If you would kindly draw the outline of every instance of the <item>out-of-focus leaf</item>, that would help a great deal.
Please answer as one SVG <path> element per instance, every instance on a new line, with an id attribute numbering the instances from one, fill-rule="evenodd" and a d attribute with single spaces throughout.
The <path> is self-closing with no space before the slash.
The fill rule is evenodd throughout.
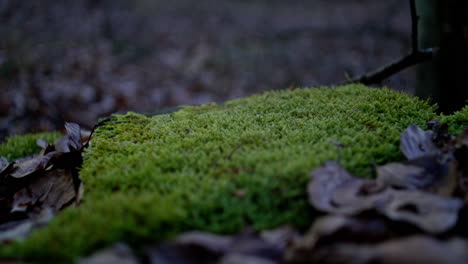
<path id="1" fill-rule="evenodd" d="M 410 160 L 414 159 L 430 154 L 434 154 L 438 152 L 436 145 L 432 142 L 433 132 L 431 131 L 425 131 L 415 125 L 411 125 L 403 132 L 400 143 L 400 148 L 406 158 Z"/>
<path id="2" fill-rule="evenodd" d="M 97 252 L 87 258 L 83 259 L 78 262 L 80 264 L 106 264 L 110 263 L 115 264 L 136 264 L 140 263 L 137 258 L 133 254 L 131 250 L 127 245 L 122 243 L 118 243 L 111 247 Z"/>
<path id="3" fill-rule="evenodd" d="M 297 236 L 296 231 L 290 227 L 284 227 L 274 230 L 264 231 L 259 234 L 249 231 L 245 231 L 233 237 L 216 235 L 202 232 L 192 232 L 181 235 L 173 241 L 154 248 L 150 248 L 147 253 L 151 263 L 166 264 L 231 263 L 246 263 L 269 264 L 280 263 L 285 248 L 293 238 Z"/>
<path id="4" fill-rule="evenodd" d="M 78 124 L 72 123 L 67 123 L 66 121 L 65 126 L 67 133 L 66 135 L 57 140 L 56 144 L 55 142 L 55 147 L 56 151 L 65 153 L 80 150 L 83 145 L 82 144 L 80 131 L 80 127 Z"/>
<path id="5" fill-rule="evenodd" d="M 356 214 L 369 209 L 373 208 L 379 197 L 372 197 L 375 199 L 368 199 L 360 194 L 362 188 L 364 188 L 368 182 L 362 179 L 354 177 L 350 174 L 336 162 L 329 161 L 322 166 L 314 170 L 311 175 L 311 180 L 308 186 L 308 194 L 310 203 L 317 209 L 322 211 L 348 215 L 352 214 Z"/>
<path id="6" fill-rule="evenodd" d="M 8 242 L 19 239 L 25 238 L 32 230 L 45 224 L 53 218 L 54 214 L 50 208 L 44 208 L 44 209 L 29 213 L 29 217 L 25 219 L 12 221 L 0 224 L 0 242 Z"/>
<path id="7" fill-rule="evenodd" d="M 458 213 L 464 203 L 458 199 L 446 198 L 416 190 L 395 190 L 388 186 L 379 186 L 354 177 L 347 172 L 338 164 L 334 162 L 329 162 L 321 167 L 313 171 L 310 184 L 308 188 L 309 200 L 316 209 L 326 212 L 335 214 L 356 215 L 365 211 L 374 211 L 387 217 L 393 220 L 409 222 L 428 232 L 435 233 L 445 232 L 456 224 Z"/>
<path id="8" fill-rule="evenodd" d="M 55 158 L 61 155 L 61 153 L 57 152 L 51 152 L 43 156 L 36 156 L 18 163 L 15 162 L 14 168 L 14 172 L 8 174 L 12 177 L 17 178 L 22 178 L 34 173 L 39 170 L 45 170 L 50 164 L 51 159 Z"/>
<path id="9" fill-rule="evenodd" d="M 398 163 L 391 163 L 377 167 L 377 181 L 379 185 L 390 186 L 395 188 L 413 190 L 413 189 L 422 190 L 445 196 L 451 196 L 456 188 L 457 186 L 457 174 L 449 169 L 453 160 L 450 160 L 443 162 L 436 156 L 432 155 L 426 155 L 406 162 Z"/>
<path id="10" fill-rule="evenodd" d="M 459 199 L 453 198 L 447 198 L 419 191 L 404 191 L 388 189 L 381 195 L 387 198 L 387 202 L 376 208 L 378 212 L 383 214 L 393 220 L 409 222 L 430 233 L 441 233 L 446 231 L 455 226 L 458 218 L 458 213 L 463 206 L 463 202 Z"/>
<path id="11" fill-rule="evenodd" d="M 292 245 L 285 251 L 284 259 L 286 263 L 311 263 L 307 260 L 312 260 L 318 249 L 339 243 L 345 243 L 362 244 L 366 245 L 379 243 L 402 235 L 410 235 L 419 231 L 403 223 L 394 223 L 376 215 L 372 215 L 356 217 L 351 217 L 335 215 L 331 215 L 322 217 L 315 221 L 312 227 L 303 237 L 296 239 Z"/>
<path id="12" fill-rule="evenodd" d="M 42 152 L 40 153 L 46 154 L 50 152 L 56 151 L 55 150 L 55 145 L 52 145 L 47 142 L 44 138 L 39 138 L 41 139 L 37 139 L 36 142 L 37 145 L 42 148 Z"/>
<path id="13" fill-rule="evenodd" d="M 8 167 L 9 162 L 8 161 L 5 157 L 1 156 L 0 157 L 0 173 L 7 165 Z"/>
<path id="14" fill-rule="evenodd" d="M 217 263 L 220 264 L 275 264 L 280 262 L 278 262 L 267 259 L 255 256 L 240 254 L 233 253 L 222 257 L 222 259 Z"/>
<path id="15" fill-rule="evenodd" d="M 36 144 L 43 149 L 46 149 L 49 144 L 48 143 L 46 140 L 47 139 L 41 138 L 40 138 L 36 140 Z"/>
<path id="16" fill-rule="evenodd" d="M 455 147 L 454 156 L 457 162 L 455 170 L 459 173 L 459 177 L 460 189 L 461 195 L 465 197 L 465 202 L 468 202 L 468 127 L 458 136 L 455 143 Z"/>
<path id="17" fill-rule="evenodd" d="M 300 258 L 284 262 L 287 264 L 303 264 L 307 263 L 312 264 L 318 263 L 323 264 L 335 264 L 339 263 L 362 264 L 372 264 L 376 263 L 387 264 L 407 264 L 422 263 L 445 264 L 457 264 L 468 263 L 468 243 L 464 240 L 457 238 L 451 239 L 447 241 L 441 241 L 431 237 L 419 235 L 410 237 L 391 240 L 378 244 L 335 243 L 335 244 L 314 249 L 306 260 Z"/>

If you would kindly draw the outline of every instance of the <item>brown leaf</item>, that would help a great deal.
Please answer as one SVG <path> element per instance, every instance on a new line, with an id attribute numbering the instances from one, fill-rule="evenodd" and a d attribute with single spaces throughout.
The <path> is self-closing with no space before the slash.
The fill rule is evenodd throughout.
<path id="1" fill-rule="evenodd" d="M 436 145 L 432 142 L 433 131 L 425 131 L 415 125 L 411 125 L 402 133 L 400 144 L 400 148 L 406 158 L 410 160 L 414 159 L 430 154 L 434 154 L 438 152 Z"/>
<path id="2" fill-rule="evenodd" d="M 40 203 L 40 207 L 48 207 L 52 209 L 54 213 L 60 210 L 65 205 L 71 202 L 76 196 L 73 183 L 73 175 L 69 170 L 57 169 L 45 173 L 45 175 L 32 182 L 26 187 L 15 193 L 13 203 L 13 208 L 11 212 L 15 212 L 17 210 L 24 211 L 24 206 L 35 206 L 36 203 Z"/>
<path id="3" fill-rule="evenodd" d="M 82 164 L 81 150 L 82 146 L 79 126 L 71 123 L 66 123 L 67 135 L 58 140 L 60 147 L 49 145 L 43 140 L 37 140 L 38 145 L 45 148 L 39 155 L 14 161 L 5 167 L 0 173 L 0 225 L 4 228 L 11 228 L 4 230 L 5 238 L 13 239 L 17 236 L 23 236 L 27 234 L 33 229 L 46 223 L 59 211 L 65 207 L 76 204 L 81 199 L 83 192 L 83 186 L 77 175 L 76 169 Z M 20 226 L 15 224 L 18 219 L 24 219 Z M 62 151 L 50 151 L 57 148 Z"/>
<path id="4" fill-rule="evenodd" d="M 43 156 L 35 156 L 29 159 L 19 162 L 15 162 L 14 168 L 14 172 L 8 174 L 12 177 L 17 178 L 22 178 L 32 174 L 33 173 L 37 172 L 39 170 L 44 170 L 49 167 L 51 159 L 56 158 L 62 154 L 58 152 L 51 152 Z"/>
<path id="5" fill-rule="evenodd" d="M 327 162 L 325 165 L 313 171 L 311 179 L 308 188 L 309 200 L 316 209 L 330 213 L 348 215 L 356 215 L 366 211 L 374 211 L 396 221 L 404 221 L 416 225 L 427 232 L 436 233 L 444 232 L 451 228 L 455 225 L 459 211 L 463 205 L 462 200 L 446 198 L 427 193 L 417 190 L 395 190 L 387 186 L 379 186 L 376 188 L 369 188 L 377 185 L 354 177 L 347 172 L 338 164 L 334 162 Z"/>

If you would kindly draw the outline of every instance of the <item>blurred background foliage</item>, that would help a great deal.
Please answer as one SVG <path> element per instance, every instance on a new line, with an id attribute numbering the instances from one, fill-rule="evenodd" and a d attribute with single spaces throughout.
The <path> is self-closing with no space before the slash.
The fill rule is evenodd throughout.
<path id="1" fill-rule="evenodd" d="M 410 47 L 410 21 L 407 1 L 395 0 L 384 1 L 364 0 L 199 0 L 137 0 L 133 1 L 119 0 L 0 0 L 0 142 L 8 135 L 60 129 L 64 121 L 76 122 L 89 128 L 101 117 L 117 111 L 130 110 L 144 112 L 154 112 L 164 108 L 184 104 L 198 104 L 223 101 L 267 90 L 285 89 L 300 86 L 308 87 L 335 84 L 350 76 L 358 75 L 376 68 L 406 54 Z M 390 87 L 411 93 L 414 82 L 412 70 L 408 70 L 385 81 Z"/>

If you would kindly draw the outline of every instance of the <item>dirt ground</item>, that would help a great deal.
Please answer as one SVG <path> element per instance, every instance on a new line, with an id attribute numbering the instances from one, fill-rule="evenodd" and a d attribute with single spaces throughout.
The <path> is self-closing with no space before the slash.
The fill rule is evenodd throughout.
<path id="1" fill-rule="evenodd" d="M 366 0 L 226 0 L 222 1 L 210 0 L 199 1 L 181 0 L 166 1 L 154 0 L 71 0 L 55 1 L 1 0 L 0 8 L 0 141 L 12 134 L 60 129 L 65 121 L 75 122 L 89 128 L 101 117 L 120 111 L 156 112 L 161 109 L 182 104 L 198 104 L 222 101 L 268 90 L 286 89 L 298 86 L 309 87 L 335 84 L 351 76 L 359 75 L 383 65 L 407 53 L 410 46 L 410 24 L 408 2 L 399 0 L 380 1 Z M 411 93 L 413 84 L 412 70 L 408 70 L 391 78 L 383 84 Z"/>

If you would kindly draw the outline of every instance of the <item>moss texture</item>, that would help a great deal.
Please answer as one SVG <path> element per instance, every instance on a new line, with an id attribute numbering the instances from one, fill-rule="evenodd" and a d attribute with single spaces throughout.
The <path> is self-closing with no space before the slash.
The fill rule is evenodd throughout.
<path id="1" fill-rule="evenodd" d="M 449 125 L 449 132 L 453 135 L 457 135 L 461 133 L 464 129 L 468 127 L 468 105 L 465 106 L 465 107 L 449 116 L 441 116 L 440 118 L 441 122 L 448 123 Z"/>
<path id="2" fill-rule="evenodd" d="M 32 134 L 13 136 L 8 138 L 6 142 L 0 145 L 0 155 L 6 158 L 10 161 L 20 158 L 32 155 L 38 153 L 41 149 L 36 143 L 37 139 L 43 138 L 47 140 L 47 142 L 53 143 L 56 139 L 60 137 L 60 132 L 53 132 L 51 133 L 42 133 Z"/>
<path id="3" fill-rule="evenodd" d="M 133 113 L 113 116 L 110 121 L 96 131 L 91 147 L 86 151 L 81 176 L 85 184 L 85 199 L 80 207 L 67 209 L 47 226 L 34 232 L 27 240 L 15 243 L 0 250 L 0 256 L 14 256 L 36 261 L 52 260 L 66 262 L 121 239 L 135 245 L 152 241 L 160 241 L 185 230 L 196 229 L 224 233 L 234 232 L 246 226 L 264 229 L 288 223 L 304 229 L 312 222 L 312 216 L 306 200 L 305 187 L 311 170 L 328 160 L 340 160 L 344 167 L 360 177 L 371 177 L 374 165 L 402 159 L 398 146 L 401 132 L 410 124 L 424 126 L 425 122 L 436 117 L 434 106 L 408 95 L 387 89 L 369 89 L 359 84 L 336 88 L 298 89 L 291 91 L 275 91 L 227 102 L 223 105 L 210 104 L 196 107 L 185 107 L 174 113 L 149 117 Z M 466 108 L 456 117 L 445 117 L 449 122 L 463 123 L 467 119 Z M 347 146 L 340 150 L 331 141 L 339 141 Z"/>

